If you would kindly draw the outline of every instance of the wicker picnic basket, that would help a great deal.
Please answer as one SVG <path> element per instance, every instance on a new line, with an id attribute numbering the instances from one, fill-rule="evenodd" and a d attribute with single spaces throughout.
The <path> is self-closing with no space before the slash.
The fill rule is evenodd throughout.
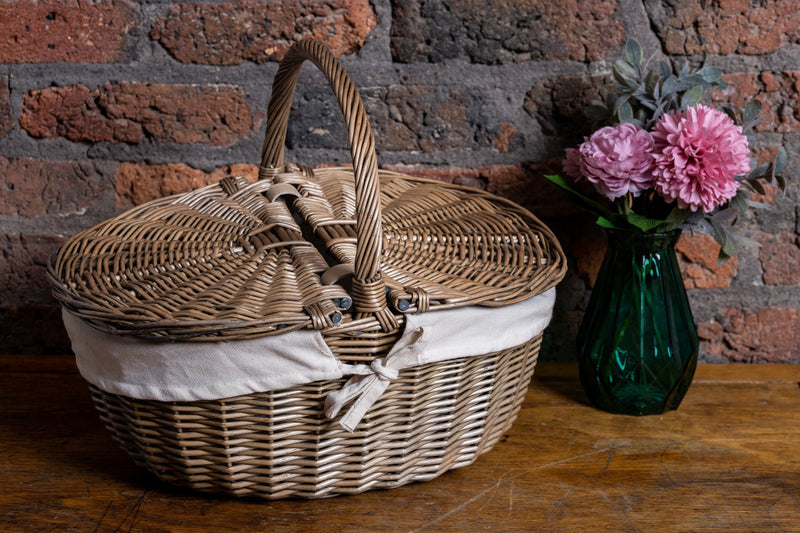
<path id="1" fill-rule="evenodd" d="M 290 49 L 275 76 L 258 181 L 232 177 L 192 192 L 149 202 L 72 237 L 53 258 L 48 272 L 55 297 L 60 301 L 79 365 L 90 384 L 92 396 L 106 426 L 135 461 L 164 480 L 206 491 L 272 499 L 290 497 L 312 498 L 392 487 L 433 478 L 450 469 L 467 465 L 494 446 L 515 419 L 533 372 L 547 316 L 536 332 L 519 334 L 512 312 L 510 323 L 491 321 L 505 308 L 524 305 L 551 292 L 565 272 L 565 257 L 552 233 L 533 215 L 513 203 L 478 190 L 378 170 L 373 137 L 357 89 L 324 44 L 304 40 Z M 308 59 L 326 75 L 343 112 L 349 137 L 353 166 L 312 169 L 282 161 L 290 107 L 301 66 Z M 334 374 L 310 372 L 309 382 L 288 381 L 292 386 L 250 390 L 281 376 L 283 366 L 308 370 L 299 343 L 308 341 L 330 356 L 319 363 Z M 254 366 L 228 365 L 253 379 L 228 384 L 238 393 L 218 398 L 195 382 L 215 378 L 217 364 L 227 365 L 232 352 L 246 351 Z M 462 338 L 482 352 L 462 354 L 444 348 L 449 339 Z M 453 330 L 423 343 L 432 328 L 428 316 Z M 136 378 L 149 372 L 167 384 L 137 388 Z M 491 344 L 508 333 L 511 346 Z"/>

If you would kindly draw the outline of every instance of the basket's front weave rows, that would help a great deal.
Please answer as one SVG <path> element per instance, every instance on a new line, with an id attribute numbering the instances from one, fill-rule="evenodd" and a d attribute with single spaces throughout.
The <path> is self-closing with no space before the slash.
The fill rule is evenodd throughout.
<path id="1" fill-rule="evenodd" d="M 233 177 L 193 192 L 150 202 L 72 237 L 53 260 L 49 272 L 55 296 L 61 301 L 79 362 L 105 423 L 136 461 L 168 480 L 206 490 L 269 498 L 328 496 L 430 479 L 451 468 L 466 465 L 492 447 L 513 422 L 532 374 L 543 330 L 552 309 L 552 289 L 565 273 L 565 258 L 554 236 L 537 218 L 515 204 L 480 191 L 378 170 L 373 137 L 358 92 L 326 47 L 310 40 L 295 45 L 282 61 L 274 82 L 258 182 Z M 328 78 L 343 112 L 349 135 L 353 167 L 313 169 L 283 162 L 283 148 L 291 103 L 302 63 L 310 59 Z M 215 357 L 229 362 L 233 373 L 263 356 L 262 376 L 269 384 L 285 365 L 330 364 L 337 372 L 312 382 L 288 378 L 287 386 L 263 390 L 237 382 L 228 396 L 209 395 L 197 380 L 214 373 Z M 448 324 L 449 316 L 469 323 L 476 352 L 464 354 L 448 345 L 436 324 Z M 156 385 L 135 381 L 152 379 L 152 367 L 169 367 Z M 300 344 L 307 342 L 323 355 L 303 359 Z M 520 312 L 530 313 L 536 328 L 518 328 Z M 177 376 L 173 394 L 164 376 Z M 133 394 L 131 390 L 157 390 L 164 392 Z M 502 335 L 506 323 L 514 334 Z M 232 352 L 247 352 L 237 361 Z"/>

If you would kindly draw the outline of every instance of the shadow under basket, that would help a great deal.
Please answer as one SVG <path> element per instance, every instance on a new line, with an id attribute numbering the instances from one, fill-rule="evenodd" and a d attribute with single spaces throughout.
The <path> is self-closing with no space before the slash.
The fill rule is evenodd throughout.
<path id="1" fill-rule="evenodd" d="M 482 191 L 378 169 L 374 141 L 358 91 L 334 57 L 320 42 L 303 41 L 290 48 L 276 73 L 267 115 L 267 127 L 258 180 L 235 177 L 186 193 L 148 202 L 70 238 L 51 261 L 47 274 L 61 306 L 78 364 L 107 428 L 137 463 L 167 481 L 209 492 L 274 499 L 290 497 L 316 498 L 398 486 L 431 479 L 452 468 L 466 466 L 496 445 L 515 419 L 532 377 L 544 330 L 552 314 L 556 285 L 566 273 L 566 259 L 554 235 L 540 220 L 517 204 Z M 289 114 L 301 64 L 308 59 L 326 75 L 346 120 L 353 166 L 311 169 L 282 161 Z"/>
<path id="2" fill-rule="evenodd" d="M 107 428 L 138 465 L 149 470 L 165 481 L 202 491 L 274 499 L 290 497 L 311 498 L 360 493 L 367 490 L 394 488 L 412 482 L 430 480 L 449 470 L 472 464 L 478 456 L 492 449 L 511 426 L 524 399 L 532 376 L 541 340 L 541 335 L 522 345 L 496 353 L 426 365 L 402 371 L 351 434 L 326 417 L 321 399 L 344 384 L 343 380 L 319 382 L 292 389 L 255 394 L 215 401 L 168 402 L 138 400 L 105 392 L 91 385 L 92 397 Z"/>

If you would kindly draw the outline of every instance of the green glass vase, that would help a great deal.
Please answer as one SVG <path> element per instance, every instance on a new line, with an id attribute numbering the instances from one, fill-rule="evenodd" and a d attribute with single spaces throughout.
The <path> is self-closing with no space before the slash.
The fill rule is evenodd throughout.
<path id="1" fill-rule="evenodd" d="M 593 405 L 608 412 L 633 415 L 658 414 L 678 407 L 689 387 L 696 368 L 698 349 L 698 337 L 674 249 L 680 234 L 679 230 L 666 233 L 648 233 L 606 229 L 607 250 L 577 337 L 580 376 L 583 387 Z"/>

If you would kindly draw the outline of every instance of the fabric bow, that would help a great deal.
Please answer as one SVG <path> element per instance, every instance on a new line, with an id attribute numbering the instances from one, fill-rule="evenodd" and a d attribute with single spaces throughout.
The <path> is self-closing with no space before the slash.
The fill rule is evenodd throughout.
<path id="1" fill-rule="evenodd" d="M 325 403 L 325 412 L 327 417 L 332 419 L 337 416 L 343 406 L 355 398 L 358 398 L 343 417 L 339 420 L 339 424 L 348 431 L 352 432 L 370 408 L 380 397 L 392 381 L 398 378 L 399 372 L 403 369 L 417 366 L 420 362 L 420 348 L 418 342 L 424 333 L 424 328 L 420 327 L 412 331 L 411 335 L 406 334 L 401 339 L 384 358 L 375 359 L 368 365 L 343 365 L 343 374 L 352 376 L 340 390 L 330 393 L 327 397 Z"/>

